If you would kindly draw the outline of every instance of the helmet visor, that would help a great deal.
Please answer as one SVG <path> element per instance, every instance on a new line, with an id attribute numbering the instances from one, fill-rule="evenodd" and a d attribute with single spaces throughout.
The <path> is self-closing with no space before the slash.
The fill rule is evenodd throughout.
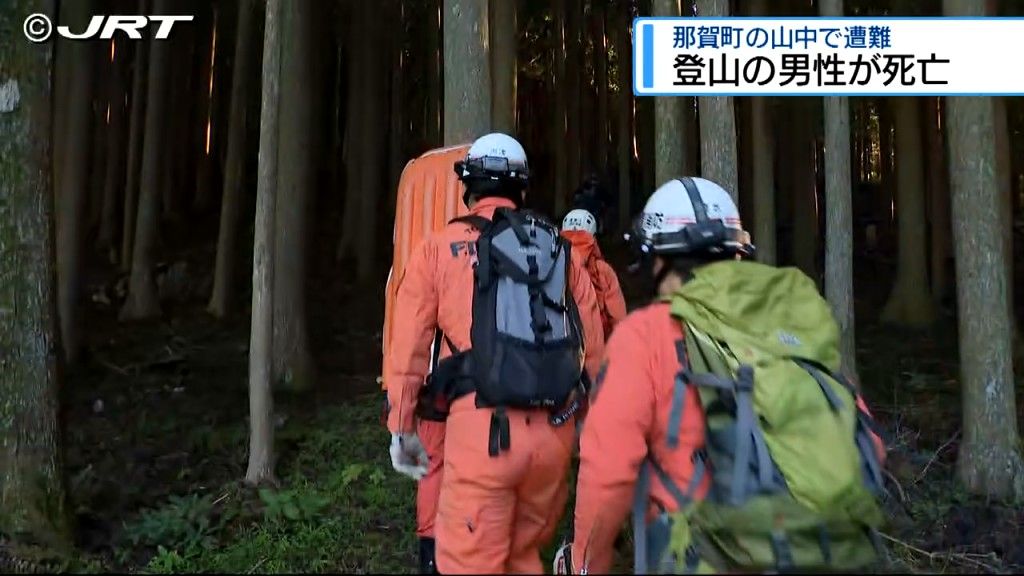
<path id="1" fill-rule="evenodd" d="M 643 254 L 681 255 L 686 254 L 738 254 L 745 257 L 753 256 L 754 248 L 750 243 L 750 237 L 748 233 L 740 229 L 729 227 L 721 220 L 711 220 L 701 223 L 692 223 L 673 231 L 663 231 L 661 214 L 641 213 L 634 219 L 632 227 L 627 239 L 631 246 Z"/>
<path id="2" fill-rule="evenodd" d="M 524 166 L 512 166 L 508 158 L 497 156 L 483 156 L 474 158 L 467 158 L 464 162 L 464 168 L 472 174 L 489 174 L 506 176 L 515 178 L 524 179 L 528 176 L 528 169 Z"/>

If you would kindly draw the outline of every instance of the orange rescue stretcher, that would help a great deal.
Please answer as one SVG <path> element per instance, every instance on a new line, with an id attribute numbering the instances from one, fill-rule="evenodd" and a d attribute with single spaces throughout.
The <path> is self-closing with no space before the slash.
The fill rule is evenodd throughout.
<path id="1" fill-rule="evenodd" d="M 393 258 L 385 289 L 385 310 L 382 343 L 382 361 L 387 358 L 390 350 L 394 303 L 400 281 L 409 258 L 416 246 L 433 233 L 444 228 L 450 220 L 469 213 L 462 199 L 464 188 L 454 170 L 454 163 L 465 158 L 471 144 L 463 144 L 428 151 L 408 163 L 401 174 L 397 195 L 393 240 Z M 382 375 L 379 380 L 383 389 L 387 390 L 387 384 Z"/>

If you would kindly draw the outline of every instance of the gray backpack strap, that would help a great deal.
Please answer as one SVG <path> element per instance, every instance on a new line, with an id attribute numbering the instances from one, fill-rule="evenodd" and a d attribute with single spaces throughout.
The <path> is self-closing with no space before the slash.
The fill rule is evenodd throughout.
<path id="1" fill-rule="evenodd" d="M 837 411 L 843 406 L 842 402 L 831 386 L 825 378 L 825 374 L 812 364 L 804 360 L 798 359 L 794 359 L 795 363 L 797 364 L 811 375 L 818 384 L 829 403 L 832 410 Z"/>
<path id="2" fill-rule="evenodd" d="M 682 415 L 685 404 L 685 397 L 687 384 L 686 377 L 688 366 L 684 339 L 680 339 L 675 344 L 677 356 L 681 369 L 675 379 L 672 401 L 668 426 L 667 442 L 670 448 L 674 449 L 678 446 Z"/>
<path id="3" fill-rule="evenodd" d="M 649 534 L 646 516 L 651 488 L 651 475 L 652 471 L 676 502 L 677 508 L 681 510 L 691 503 L 706 473 L 705 460 L 701 452 L 694 452 L 694 470 L 685 490 L 681 490 L 664 469 L 649 455 L 642 464 L 636 486 L 632 511 L 634 535 L 634 570 L 636 574 L 647 574 L 652 562 L 660 562 L 668 542 L 664 528 L 658 531 L 657 538 L 658 542 L 653 542 L 655 534 Z"/>
<path id="4" fill-rule="evenodd" d="M 776 468 L 772 460 L 762 433 L 758 425 L 758 421 L 753 405 L 753 368 L 743 364 L 738 370 L 737 379 L 733 380 L 710 373 L 689 374 L 688 378 L 696 386 L 715 389 L 733 395 L 736 403 L 735 433 L 733 438 L 726 440 L 733 442 L 734 458 L 730 479 L 722 484 L 730 486 L 729 502 L 734 505 L 740 505 L 753 493 L 764 491 L 774 491 L 778 486 L 775 476 Z M 751 485 L 750 478 L 752 464 L 756 464 L 758 474 L 755 485 Z"/>
<path id="5" fill-rule="evenodd" d="M 633 510 L 634 548 L 634 573 L 639 574 L 648 574 L 648 563 L 646 513 L 650 490 L 650 468 L 646 459 L 641 465 L 640 471 L 634 494 Z"/>

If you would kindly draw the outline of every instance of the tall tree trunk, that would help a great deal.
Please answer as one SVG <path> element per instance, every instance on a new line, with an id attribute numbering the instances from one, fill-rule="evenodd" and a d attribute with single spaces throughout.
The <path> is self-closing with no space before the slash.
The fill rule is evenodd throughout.
<path id="1" fill-rule="evenodd" d="M 189 152 L 188 139 L 191 125 L 188 106 L 192 98 L 176 97 L 168 101 L 168 119 L 166 129 L 167 146 L 164 158 L 162 194 L 162 212 L 164 217 L 172 221 L 179 221 L 183 216 L 183 183 L 182 162 L 183 156 Z M 172 44 L 172 52 L 170 66 L 172 78 L 179 82 L 185 94 L 192 94 L 192 76 L 191 72 L 193 36 L 193 29 L 190 27 L 168 39 Z M 190 0 L 175 0 L 175 10 L 183 10 L 187 13 L 193 13 Z"/>
<path id="2" fill-rule="evenodd" d="M 879 169 L 880 185 L 876 191 L 876 206 L 875 215 L 878 221 L 878 235 L 880 247 L 885 250 L 891 245 L 892 229 L 894 223 L 893 208 L 895 201 L 896 181 L 893 162 L 894 150 L 894 125 L 889 101 L 885 99 L 877 99 L 879 134 L 879 146 L 880 164 Z"/>
<path id="3" fill-rule="evenodd" d="M 166 165 L 166 134 L 172 46 L 166 42 L 153 42 L 150 46 L 145 130 L 141 174 L 141 183 L 128 295 L 120 313 L 121 320 L 134 320 L 160 316 L 160 306 L 153 274 L 154 256 L 159 234 L 162 172 Z M 153 11 L 157 14 L 169 14 L 171 9 L 171 0 L 154 0 Z"/>
<path id="4" fill-rule="evenodd" d="M 280 91 L 282 60 L 281 23 L 282 0 L 266 0 L 262 71 L 262 94 L 253 270 L 252 313 L 249 359 L 250 436 L 248 466 L 245 479 L 249 484 L 256 485 L 274 481 L 274 464 L 273 447 L 274 441 L 272 384 L 273 372 L 274 306 L 276 197 L 277 193 Z M 289 8 L 296 6 L 297 2 L 286 2 Z"/>
<path id="5" fill-rule="evenodd" d="M 672 179 L 684 176 L 684 166 L 685 148 L 683 124 L 684 100 L 677 97 L 655 97 L 656 148 L 655 155 L 655 183 L 657 187 Z M 678 0 L 654 0 L 654 17 L 681 17 Z M 735 195 L 735 189 L 726 189 Z"/>
<path id="6" fill-rule="evenodd" d="M 554 0 L 552 7 L 552 25 L 554 37 L 552 57 L 554 71 L 551 84 L 552 88 L 554 118 L 552 124 L 552 148 L 554 152 L 554 212 L 556 219 L 567 211 L 568 189 L 567 156 L 568 152 L 567 137 L 567 116 L 568 84 L 566 78 L 566 21 L 566 0 Z"/>
<path id="7" fill-rule="evenodd" d="M 387 157 L 387 183 L 385 189 L 387 193 L 387 214 L 394 214 L 398 196 L 398 181 L 401 177 L 401 170 L 406 162 L 406 139 L 409 132 L 406 114 L 406 89 L 402 80 L 406 72 L 406 9 L 404 5 L 397 2 L 391 5 L 391 14 L 395 21 L 400 34 L 391 35 L 389 54 L 391 58 L 391 76 L 388 91 L 390 98 L 388 106 L 391 124 L 388 128 Z"/>
<path id="8" fill-rule="evenodd" d="M 594 44 L 593 61 L 597 98 L 596 138 L 595 163 L 599 174 L 608 175 L 609 117 L 608 84 L 608 45 L 606 31 L 607 6 L 601 2 L 595 2 L 591 4 L 592 16 L 592 33 Z"/>
<path id="9" fill-rule="evenodd" d="M 517 58 L 518 46 L 517 13 L 517 0 L 491 0 L 489 5 L 491 49 L 491 90 L 492 98 L 491 123 L 495 131 L 515 136 L 517 131 Z"/>
<path id="10" fill-rule="evenodd" d="M 431 148 L 440 146 L 443 142 L 444 88 L 444 57 L 443 24 L 444 0 L 429 0 L 429 18 L 425 24 L 427 35 L 424 49 L 428 51 L 426 78 L 426 109 L 427 113 L 426 134 L 428 144 Z"/>
<path id="11" fill-rule="evenodd" d="M 212 181 L 213 164 L 214 160 L 212 146 L 212 125 L 214 121 L 213 94 L 215 90 L 214 74 L 219 71 L 215 69 L 218 34 L 219 11 L 214 7 L 212 15 L 208 15 L 211 24 L 203 29 L 203 34 L 199 35 L 201 41 L 197 43 L 197 49 L 203 56 L 200 77 L 204 83 L 200 88 L 197 107 L 200 123 L 197 138 L 197 151 L 195 172 L 196 176 L 193 204 L 193 209 L 198 213 L 204 213 L 212 203 L 213 190 Z M 228 155 L 231 152 L 229 135 Z M 236 30 L 236 35 L 242 34 L 242 30 Z M 228 115 L 233 115 L 235 110 L 231 110 Z M 231 122 L 229 117 L 229 132 Z M 226 165 L 225 172 L 229 169 Z M 244 0 L 238 1 L 244 4 Z"/>
<path id="12" fill-rule="evenodd" d="M 312 13 L 310 0 L 288 2 L 282 14 L 281 101 L 278 190 L 281 201 L 276 204 L 276 217 L 274 309 L 274 346 L 275 382 L 293 391 L 304 391 L 312 388 L 315 378 L 315 367 L 309 348 L 306 307 L 307 245 L 312 194 L 312 163 L 309 153 L 312 141 L 312 118 L 313 78 L 311 73 Z"/>
<path id="13" fill-rule="evenodd" d="M 596 95 L 593 88 L 592 75 L 588 73 L 589 52 L 590 46 L 588 15 L 581 3 L 580 28 L 580 46 L 577 54 L 578 58 L 576 66 L 580 80 L 579 91 L 576 96 L 579 102 L 580 115 L 578 148 L 580 159 L 580 179 L 586 178 L 594 172 L 594 142 L 595 134 L 594 119 L 596 112 Z"/>
<path id="14" fill-rule="evenodd" d="M 59 382 L 54 284 L 53 204 L 51 146 L 53 142 L 51 81 L 54 62 L 52 45 L 28 43 L 19 33 L 0 34 L 0 174 L 0 194 L 5 208 L 0 215 L 0 351 L 0 456 L 0 525 L 8 539 L 39 543 L 66 552 L 70 541 L 70 523 L 64 481 L 58 394 Z M 54 17 L 52 0 L 14 0 L 13 6 L 0 11 L 0 31 L 20 30 L 25 15 L 40 13 Z"/>
<path id="15" fill-rule="evenodd" d="M 1000 213 L 1003 220 L 1001 228 L 1007 256 L 1006 263 L 1007 267 L 1008 295 L 1011 313 L 1010 322 L 1011 330 L 1016 338 L 1018 330 L 1015 312 L 1013 282 L 1014 277 L 1013 210 L 1013 193 L 1009 120 L 1005 97 L 993 97 L 994 123 L 996 154 L 996 175 L 1000 193 L 999 199 L 1000 205 Z"/>
<path id="16" fill-rule="evenodd" d="M 926 114 L 925 129 L 928 152 L 927 175 L 930 203 L 931 245 L 930 263 L 931 291 L 934 302 L 941 305 L 949 288 L 947 266 L 951 250 L 950 242 L 951 228 L 949 209 L 949 172 L 943 128 L 942 113 L 943 101 L 941 97 L 927 97 L 925 106 Z"/>
<path id="17" fill-rule="evenodd" d="M 752 97 L 750 101 L 751 111 L 750 138 L 751 142 L 753 178 L 752 186 L 754 219 L 753 226 L 753 240 L 757 248 L 757 257 L 760 262 L 771 265 L 777 263 L 777 243 L 774 159 L 774 141 L 770 115 L 772 107 L 770 97 Z M 766 0 L 758 0 L 751 5 L 750 16 L 768 16 L 769 12 Z"/>
<path id="18" fill-rule="evenodd" d="M 52 158 L 53 170 L 52 184 L 55 195 L 55 216 L 60 210 L 60 192 L 62 188 L 62 172 L 64 165 L 63 153 L 65 149 L 69 111 L 73 108 L 69 103 L 71 78 L 74 61 L 74 46 L 80 42 L 61 37 L 58 33 L 51 41 L 54 45 L 54 65 L 52 99 L 54 108 L 52 127 L 54 133 Z M 59 11 L 57 25 L 75 25 L 71 17 L 75 11 L 66 8 Z M 59 221 L 55 226 L 59 226 Z"/>
<path id="19" fill-rule="evenodd" d="M 699 98 L 700 118 L 701 168 L 702 176 L 717 183 L 730 193 L 734 201 L 738 201 L 738 180 L 736 134 L 733 97 L 710 96 Z M 698 12 L 700 17 L 729 16 L 729 0 L 697 0 Z"/>
<path id="20" fill-rule="evenodd" d="M 139 184 L 143 146 L 143 138 L 146 119 L 145 111 L 146 105 L 146 80 L 148 76 L 149 42 L 137 42 L 134 47 L 135 51 L 133 66 L 133 80 L 131 94 L 130 132 L 128 142 L 121 250 L 121 269 L 126 272 L 130 270 L 133 250 L 139 191 Z M 139 0 L 140 15 L 146 13 L 147 0 Z"/>
<path id="21" fill-rule="evenodd" d="M 241 210 L 242 186 L 246 152 L 246 135 L 248 131 L 248 100 L 247 82 L 253 77 L 250 71 L 255 62 L 252 46 L 255 29 L 254 15 L 257 8 L 253 0 L 238 0 L 238 20 L 233 71 L 227 152 L 221 208 L 213 291 L 208 307 L 211 314 L 223 318 L 229 314 L 234 304 L 235 280 Z"/>
<path id="22" fill-rule="evenodd" d="M 112 65 L 112 77 L 108 86 L 108 97 L 110 109 L 107 131 L 107 146 L 102 218 L 99 239 L 100 248 L 107 252 L 112 263 L 117 263 L 119 253 L 116 247 L 119 219 L 119 207 L 123 206 L 122 195 L 125 173 L 124 163 L 125 159 L 126 113 L 126 97 L 124 55 L 126 48 L 126 42 L 115 43 L 114 58 Z"/>
<path id="23" fill-rule="evenodd" d="M 753 239 L 757 247 L 758 260 L 766 264 L 773 265 L 777 263 L 777 245 L 774 156 L 774 141 L 770 117 L 771 103 L 769 97 L 753 97 L 751 101 L 751 139 L 753 174 L 752 191 L 753 195 L 754 229 Z"/>
<path id="24" fill-rule="evenodd" d="M 923 148 L 919 102 L 913 98 L 892 98 L 890 105 L 894 108 L 896 159 L 898 234 L 898 267 L 895 283 L 881 317 L 883 321 L 914 327 L 924 327 L 934 322 L 934 308 L 928 289 L 926 230 L 924 198 L 924 181 Z"/>
<path id="25" fill-rule="evenodd" d="M 358 230 L 356 241 L 357 251 L 357 279 L 360 283 L 369 284 L 373 282 L 377 256 L 377 206 L 386 173 L 385 152 L 388 144 L 379 125 L 380 118 L 386 117 L 385 95 L 386 77 L 373 73 L 386 63 L 380 58 L 384 35 L 379 25 L 380 20 L 367 5 L 361 5 L 356 9 L 363 12 L 362 22 L 366 33 L 372 42 L 377 43 L 376 49 L 360 50 L 358 56 L 361 67 L 361 112 L 359 116 L 361 138 L 358 151 L 361 166 L 358 192 L 360 196 Z"/>
<path id="26" fill-rule="evenodd" d="M 342 218 L 342 229 L 335 258 L 340 261 L 352 257 L 355 253 L 355 241 L 359 225 L 360 203 L 361 197 L 359 193 L 362 166 L 360 157 L 361 151 L 362 124 L 360 118 L 362 102 L 358 92 L 364 81 L 361 75 L 363 69 L 359 63 L 360 51 L 352 47 L 362 46 L 370 40 L 363 29 L 362 22 L 359 18 L 359 4 L 353 4 L 351 8 L 348 37 L 349 43 L 346 74 L 348 79 L 347 83 L 345 132 L 342 152 L 345 169 L 345 194 Z"/>
<path id="27" fill-rule="evenodd" d="M 794 137 L 792 141 L 794 150 L 789 159 L 793 179 L 792 192 L 792 257 L 795 265 L 820 284 L 819 272 L 817 259 L 818 245 L 816 182 L 814 163 L 816 145 L 815 136 L 815 124 L 818 118 L 815 98 L 801 97 L 794 99 L 793 128 Z"/>
<path id="28" fill-rule="evenodd" d="M 850 146 L 850 116 L 849 99 L 845 97 L 824 97 L 825 162 L 826 174 L 825 192 L 826 223 L 825 293 L 840 329 L 843 370 L 848 376 L 856 377 L 855 317 L 853 291 L 853 228 L 851 159 Z M 819 10 L 822 17 L 843 17 L 843 0 L 822 0 Z"/>
<path id="29" fill-rule="evenodd" d="M 631 25 L 632 19 L 628 7 L 624 7 L 623 19 L 615 19 L 612 35 L 615 47 L 617 71 L 616 138 L 618 177 L 618 218 L 620 231 L 627 229 L 631 219 L 631 172 L 633 152 L 633 136 L 631 123 L 633 118 L 632 71 L 632 54 Z"/>
<path id="30" fill-rule="evenodd" d="M 1005 221 L 1001 214 L 1000 185 L 998 181 L 993 103 L 991 98 L 956 97 L 946 100 L 951 172 L 951 185 L 954 247 L 957 276 L 958 311 L 961 369 L 963 388 L 963 438 L 958 457 L 959 478 L 970 492 L 987 496 L 1024 498 L 1024 466 L 1021 461 L 1014 389 L 1011 332 L 1005 242 L 1002 230 Z M 944 14 L 950 16 L 984 16 L 985 5 L 971 0 L 943 0 Z"/>
<path id="31" fill-rule="evenodd" d="M 491 94 L 490 89 L 490 65 L 487 50 L 488 0 L 444 0 L 443 32 L 444 50 L 444 145 L 452 145 L 471 141 L 490 131 Z"/>
<path id="32" fill-rule="evenodd" d="M 91 139 L 91 143 L 88 148 L 87 187 L 84 212 L 79 216 L 84 220 L 83 241 L 94 237 L 101 225 L 106 164 L 106 144 L 109 128 L 106 124 L 107 101 L 106 88 L 110 83 L 108 54 L 109 56 L 109 44 L 91 43 L 90 51 L 95 61 L 92 68 L 92 100 L 90 104 L 90 120 L 87 129 Z"/>
<path id="33" fill-rule="evenodd" d="M 583 74 L 578 64 L 582 53 L 581 32 L 583 0 L 565 0 L 565 33 L 566 39 L 564 57 L 567 64 L 565 79 L 567 131 L 566 142 L 566 168 L 569 188 L 573 188 L 580 181 L 582 160 L 580 151 L 581 135 L 581 105 L 580 98 Z M 558 213 L 555 217 L 560 218 L 563 213 Z"/>
<path id="34" fill-rule="evenodd" d="M 405 41 L 405 6 L 399 2 L 392 2 L 389 6 L 399 25 L 400 34 L 391 34 L 390 54 L 392 70 L 389 89 L 390 98 L 389 107 L 390 126 L 387 146 L 388 154 L 388 175 L 387 182 L 388 214 L 396 214 L 397 190 L 402 170 L 406 160 L 404 148 L 408 131 L 405 110 L 405 91 L 403 79 L 406 67 L 404 51 Z"/>
<path id="35" fill-rule="evenodd" d="M 174 143 L 178 153 L 173 157 L 171 181 L 175 191 L 179 211 L 183 216 L 191 209 L 195 195 L 194 184 L 194 171 L 200 149 L 195 141 L 195 136 L 203 122 L 201 118 L 203 114 L 195 97 L 177 99 L 176 104 L 177 112 L 175 117 L 180 118 L 180 124 L 175 132 L 177 139 Z M 190 95 L 201 93 L 203 79 L 200 75 L 200 69 L 205 66 L 197 64 L 205 59 L 197 57 L 197 52 L 205 52 L 204 39 L 196 27 L 190 27 L 182 37 L 181 73 L 186 93 Z M 200 10 L 196 0 L 187 0 L 175 3 L 175 9 L 191 14 L 196 14 Z"/>
<path id="36" fill-rule="evenodd" d="M 67 363 L 77 363 L 80 350 L 79 312 L 83 266 L 82 256 L 85 233 L 83 226 L 87 217 L 85 213 L 89 177 L 90 140 L 89 129 L 91 124 L 95 57 L 94 43 L 77 42 L 69 47 L 71 61 L 65 134 L 57 137 L 65 140 L 62 157 L 61 188 L 58 192 L 58 212 L 56 236 L 57 246 L 58 305 L 61 331 L 61 341 Z M 92 15 L 92 3 L 87 0 L 67 5 L 72 30 L 81 30 Z"/>

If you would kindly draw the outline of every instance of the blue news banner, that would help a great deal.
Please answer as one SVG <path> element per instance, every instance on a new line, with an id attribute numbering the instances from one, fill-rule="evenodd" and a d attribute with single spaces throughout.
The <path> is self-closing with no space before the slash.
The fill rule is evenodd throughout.
<path id="1" fill-rule="evenodd" d="M 664 17 L 635 19 L 633 31 L 633 89 L 636 96 L 713 95 L 1020 95 L 1024 94 L 1024 68 L 1017 61 L 1024 53 L 1024 18 L 966 18 L 944 17 L 918 18 L 834 18 Z"/>

